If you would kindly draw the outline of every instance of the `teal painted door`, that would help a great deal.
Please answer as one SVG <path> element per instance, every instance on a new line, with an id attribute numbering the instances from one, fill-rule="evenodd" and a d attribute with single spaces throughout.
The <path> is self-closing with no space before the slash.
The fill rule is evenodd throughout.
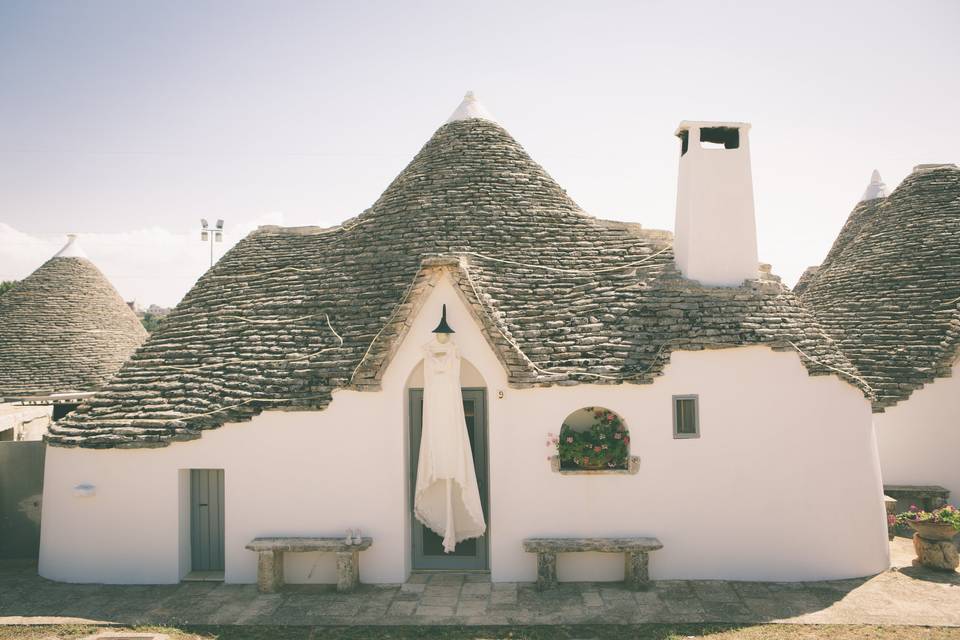
<path id="1" fill-rule="evenodd" d="M 192 469 L 190 481 L 191 501 L 191 539 L 192 571 L 224 571 L 224 471 L 220 469 Z"/>
<path id="2" fill-rule="evenodd" d="M 441 537 L 423 525 L 412 515 L 414 490 L 416 486 L 416 478 L 422 429 L 423 389 L 411 389 L 409 394 L 410 416 L 410 502 L 413 542 L 412 557 L 414 569 L 488 570 L 488 556 L 487 541 L 490 527 L 488 499 L 488 457 L 485 389 L 462 389 L 465 419 L 471 446 L 484 516 L 487 527 L 487 535 L 459 543 L 453 553 L 447 554 L 443 551 Z"/>

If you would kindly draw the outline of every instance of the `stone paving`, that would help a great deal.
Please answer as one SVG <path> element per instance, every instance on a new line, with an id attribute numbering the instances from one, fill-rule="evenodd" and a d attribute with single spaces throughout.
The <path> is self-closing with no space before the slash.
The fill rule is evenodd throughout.
<path id="1" fill-rule="evenodd" d="M 960 575 L 909 567 L 913 547 L 908 539 L 896 539 L 893 545 L 894 569 L 870 578 L 802 583 L 775 583 L 681 580 L 656 581 L 650 591 L 632 592 L 615 583 L 561 583 L 556 590 L 538 594 L 532 583 L 493 583 L 484 574 L 416 573 L 403 585 L 363 585 L 353 594 L 337 594 L 332 585 L 289 585 L 279 594 L 259 594 L 255 586 L 202 582 L 147 586 L 78 585 L 53 582 L 37 577 L 35 563 L 0 561 L 0 624 L 59 623 L 75 622 L 135 624 L 378 625 L 459 624 L 463 625 L 688 622 L 786 622 L 790 623 L 960 625 Z"/>

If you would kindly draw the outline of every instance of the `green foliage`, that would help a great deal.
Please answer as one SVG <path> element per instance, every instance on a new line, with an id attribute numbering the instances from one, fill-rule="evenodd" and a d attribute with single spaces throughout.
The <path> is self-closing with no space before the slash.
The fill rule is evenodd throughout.
<path id="1" fill-rule="evenodd" d="M 141 318 L 141 322 L 144 327 L 149 334 L 156 330 L 159 326 L 161 319 L 153 314 L 146 311 Z"/>
<path id="2" fill-rule="evenodd" d="M 14 287 L 19 281 L 0 281 L 0 296 L 1 296 Z"/>
<path id="3" fill-rule="evenodd" d="M 950 505 L 928 512 L 920 509 L 915 505 L 911 505 L 910 510 L 906 512 L 901 513 L 896 516 L 896 523 L 899 525 L 905 525 L 910 522 L 918 522 L 943 523 L 952 525 L 956 530 L 960 530 L 960 510 Z"/>
<path id="4" fill-rule="evenodd" d="M 547 445 L 555 447 L 561 463 L 561 468 L 572 469 L 624 469 L 628 466 L 630 437 L 628 430 L 619 415 L 606 409 L 597 407 L 588 407 L 587 410 L 593 412 L 593 425 L 586 431 L 577 431 L 564 422 L 559 437 L 551 435 Z"/>

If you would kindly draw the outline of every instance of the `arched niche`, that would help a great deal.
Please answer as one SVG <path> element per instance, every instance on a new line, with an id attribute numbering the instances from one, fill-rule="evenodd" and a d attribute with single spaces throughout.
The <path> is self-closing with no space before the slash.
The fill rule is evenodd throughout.
<path id="1" fill-rule="evenodd" d="M 552 436 L 548 443 L 556 448 L 558 454 L 551 457 L 552 470 L 565 474 L 637 473 L 640 458 L 631 455 L 631 444 L 630 433 L 625 420 L 620 414 L 608 408 L 596 406 L 588 406 L 573 411 L 562 422 L 558 435 Z"/>

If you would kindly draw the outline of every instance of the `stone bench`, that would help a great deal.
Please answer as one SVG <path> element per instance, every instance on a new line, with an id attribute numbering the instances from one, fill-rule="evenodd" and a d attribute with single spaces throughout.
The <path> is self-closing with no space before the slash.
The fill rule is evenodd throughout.
<path id="1" fill-rule="evenodd" d="M 523 548 L 525 552 L 538 553 L 537 589 L 541 591 L 554 588 L 557 584 L 557 573 L 556 566 L 558 553 L 589 552 L 625 553 L 625 583 L 627 587 L 636 590 L 649 588 L 648 553 L 662 548 L 662 544 L 658 539 L 649 537 L 625 537 L 623 538 L 528 538 L 523 541 Z"/>
<path id="2" fill-rule="evenodd" d="M 901 511 L 906 511 L 910 503 L 916 504 L 924 510 L 929 511 L 946 505 L 951 491 L 941 486 L 933 485 L 884 485 L 884 494 L 898 501 L 897 508 Z"/>
<path id="3" fill-rule="evenodd" d="M 359 584 L 359 552 L 368 549 L 373 543 L 372 538 L 364 537 L 359 544 L 347 544 L 343 537 L 257 537 L 245 548 L 259 553 L 258 566 L 258 590 L 263 593 L 272 593 L 278 591 L 284 583 L 283 564 L 284 552 L 307 552 L 316 551 L 336 553 L 337 565 L 337 592 L 349 592 Z"/>

